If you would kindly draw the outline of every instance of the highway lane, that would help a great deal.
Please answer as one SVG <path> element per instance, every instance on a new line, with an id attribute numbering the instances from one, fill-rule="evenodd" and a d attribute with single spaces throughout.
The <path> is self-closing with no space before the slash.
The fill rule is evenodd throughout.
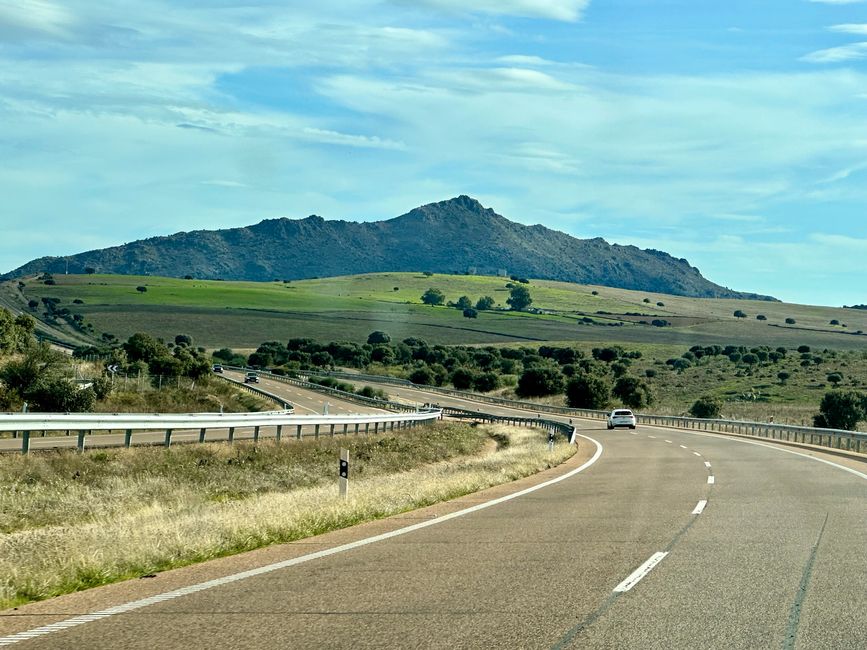
<path id="1" fill-rule="evenodd" d="M 224 585 L 21 643 L 21 647 L 149 648 L 312 647 L 752 648 L 775 647 L 824 648 L 867 648 L 867 610 L 864 591 L 867 479 L 781 448 L 699 433 L 641 427 L 635 432 L 601 430 L 599 422 L 579 422 L 582 431 L 603 442 L 604 454 L 592 467 L 560 483 L 488 509 L 394 538 Z M 667 554 L 628 591 L 615 591 L 637 569 L 659 554 Z M 298 547 L 321 548 L 319 540 L 284 547 L 283 553 L 298 555 Z"/>
<path id="2" fill-rule="evenodd" d="M 292 403 L 298 414 L 323 414 L 327 404 L 328 414 L 382 413 L 386 411 L 359 403 L 338 399 L 333 396 L 314 391 L 310 391 L 287 383 L 261 376 L 259 383 L 255 385 Z M 237 381 L 243 381 L 245 372 L 224 371 L 226 376 Z"/>

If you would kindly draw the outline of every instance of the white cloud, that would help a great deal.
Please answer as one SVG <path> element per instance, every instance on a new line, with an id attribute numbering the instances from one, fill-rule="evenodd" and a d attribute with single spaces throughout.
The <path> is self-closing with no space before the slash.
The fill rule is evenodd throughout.
<path id="1" fill-rule="evenodd" d="M 44 0 L 0 0 L 0 36 L 5 40 L 16 40 L 36 35 L 53 38 L 68 38 L 76 22 L 74 15 L 64 7 Z"/>
<path id="2" fill-rule="evenodd" d="M 572 22 L 580 19 L 583 12 L 589 4 L 591 0 L 420 0 L 420 4 L 455 12 L 483 13 L 488 14 L 516 16 L 547 19 Z"/>
<path id="3" fill-rule="evenodd" d="M 842 33 L 862 35 L 867 35 L 867 24 L 838 24 L 827 28 L 831 31 Z"/>
<path id="4" fill-rule="evenodd" d="M 835 63 L 852 60 L 867 58 L 867 42 L 860 42 L 847 45 L 815 51 L 801 58 L 803 61 L 814 63 Z"/>

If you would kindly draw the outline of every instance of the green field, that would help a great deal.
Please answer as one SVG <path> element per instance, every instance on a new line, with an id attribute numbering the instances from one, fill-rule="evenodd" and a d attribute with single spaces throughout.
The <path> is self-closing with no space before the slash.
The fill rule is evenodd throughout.
<path id="1" fill-rule="evenodd" d="M 42 297 L 59 298 L 58 307 L 82 316 L 96 338 L 107 332 L 123 340 L 140 330 L 168 340 L 181 333 L 191 335 L 199 346 L 250 349 L 267 340 L 284 341 L 293 337 L 310 337 L 321 341 L 346 340 L 363 342 L 372 330 L 386 330 L 395 341 L 412 335 L 440 344 L 527 343 L 545 341 L 598 343 L 650 344 L 677 349 L 696 344 L 723 344 L 787 346 L 810 345 L 815 348 L 860 349 L 867 347 L 867 335 L 855 333 L 867 330 L 867 311 L 744 300 L 698 299 L 532 279 L 528 287 L 539 314 L 505 311 L 509 280 L 500 277 L 403 273 L 382 273 L 343 277 L 268 283 L 190 280 L 145 276 L 85 275 L 55 275 L 56 285 L 46 285 L 35 277 L 3 283 L 0 292 L 1 303 L 42 318 Z M 468 319 L 457 309 L 422 305 L 420 295 L 429 287 L 439 288 L 450 301 L 467 294 L 473 302 L 487 294 L 503 309 L 479 312 L 478 319 Z M 84 336 L 61 319 L 41 325 L 80 343 Z M 664 318 L 671 326 L 658 327 L 638 322 Z M 733 316 L 735 309 L 744 311 L 748 318 L 738 319 Z M 26 307 L 30 299 L 41 303 L 36 310 Z M 755 320 L 760 313 L 768 320 Z"/>

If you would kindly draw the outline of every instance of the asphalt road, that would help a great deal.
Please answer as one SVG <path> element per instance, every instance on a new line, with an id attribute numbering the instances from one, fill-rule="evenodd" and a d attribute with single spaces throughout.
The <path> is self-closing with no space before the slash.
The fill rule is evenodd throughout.
<path id="1" fill-rule="evenodd" d="M 0 635 L 58 622 L 58 627 L 19 643 L 22 648 L 493 648 L 867 648 L 867 475 L 788 448 L 702 433 L 642 427 L 635 431 L 606 431 L 599 422 L 576 421 L 582 433 L 604 447 L 597 461 L 580 472 L 531 493 L 452 519 L 429 510 L 243 556 L 238 567 L 220 565 L 221 576 L 331 548 L 412 523 L 442 521 L 427 527 L 245 577 L 202 585 L 206 564 L 194 576 L 172 571 L 155 579 L 86 592 L 0 614 Z M 125 612 L 111 610 L 72 628 L 64 621 L 143 597 L 156 594 L 155 603 Z M 176 597 L 158 596 L 187 583 L 199 586 Z M 596 444 L 580 438 L 585 458 Z M 477 504 L 489 497 L 477 494 L 462 503 Z"/>

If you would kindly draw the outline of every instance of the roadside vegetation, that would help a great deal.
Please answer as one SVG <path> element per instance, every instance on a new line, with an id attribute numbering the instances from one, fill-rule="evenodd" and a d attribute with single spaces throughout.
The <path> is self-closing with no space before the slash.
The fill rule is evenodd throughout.
<path id="1" fill-rule="evenodd" d="M 576 448 L 560 440 L 552 453 L 547 450 L 547 435 L 539 430 L 465 423 L 439 423 L 391 435 L 348 437 L 286 443 L 180 445 L 170 448 L 144 448 L 90 451 L 80 454 L 49 452 L 0 456 L 0 561 L 0 609 L 273 544 L 295 540 L 421 507 L 524 477 L 560 463 L 573 454 Z M 349 448 L 353 467 L 348 501 L 339 499 L 336 472 L 339 446 Z"/>
<path id="2" fill-rule="evenodd" d="M 71 356 L 53 348 L 45 342 L 37 342 L 33 336 L 35 321 L 25 314 L 14 318 L 7 310 L 0 308 L 0 411 L 57 412 L 135 412 L 256 411 L 274 408 L 268 401 L 241 391 L 211 376 L 211 364 L 203 349 L 193 348 L 191 338 L 183 335 L 177 336 L 174 343 L 165 344 L 144 334 L 135 334 L 125 343 L 108 348 L 100 361 L 89 362 L 82 359 L 91 348 L 80 349 L 78 355 Z"/>
<path id="3" fill-rule="evenodd" d="M 810 348 L 807 344 L 794 348 L 759 346 L 718 345 L 685 347 L 663 346 L 640 346 L 633 349 L 617 345 L 590 348 L 573 345 L 453 346 L 433 345 L 414 336 L 395 343 L 387 332 L 379 330 L 370 333 L 366 344 L 343 342 L 320 343 L 310 338 L 294 338 L 285 343 L 269 340 L 247 356 L 224 347 L 212 353 L 215 361 L 270 369 L 276 373 L 312 375 L 341 367 L 408 380 L 419 385 L 442 386 L 556 405 L 596 409 L 622 406 L 659 414 L 725 418 L 850 429 L 867 418 L 865 410 L 849 409 L 850 415 L 835 415 L 867 396 L 867 352 Z M 318 379 L 319 383 L 351 390 L 348 380 Z M 838 396 L 851 393 L 844 401 Z"/>

